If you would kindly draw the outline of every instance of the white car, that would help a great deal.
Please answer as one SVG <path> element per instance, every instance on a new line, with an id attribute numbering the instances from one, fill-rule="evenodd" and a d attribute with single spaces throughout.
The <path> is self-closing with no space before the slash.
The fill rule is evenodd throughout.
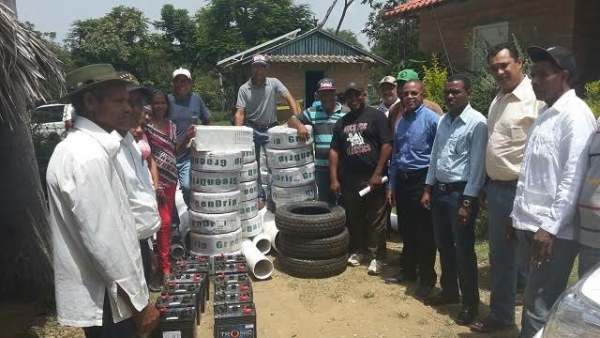
<path id="1" fill-rule="evenodd" d="M 48 104 L 37 107 L 31 114 L 32 129 L 37 132 L 43 135 L 48 136 L 55 134 L 61 137 L 66 133 L 65 125 L 63 117 L 65 108 L 65 104 Z"/>
<path id="2" fill-rule="evenodd" d="M 534 338 L 557 338 L 574 337 L 585 338 L 600 337 L 600 263 L 591 271 L 575 284 L 566 290 L 552 308 L 544 328 L 538 332 Z"/>

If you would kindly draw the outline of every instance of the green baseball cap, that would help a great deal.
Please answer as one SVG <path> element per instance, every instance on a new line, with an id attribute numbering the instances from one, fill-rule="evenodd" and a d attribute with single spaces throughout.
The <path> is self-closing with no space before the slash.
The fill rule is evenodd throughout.
<path id="1" fill-rule="evenodd" d="M 397 75 L 396 80 L 399 81 L 403 81 L 407 82 L 413 80 L 418 80 L 419 78 L 419 74 L 415 71 L 412 69 L 405 69 L 400 71 Z"/>

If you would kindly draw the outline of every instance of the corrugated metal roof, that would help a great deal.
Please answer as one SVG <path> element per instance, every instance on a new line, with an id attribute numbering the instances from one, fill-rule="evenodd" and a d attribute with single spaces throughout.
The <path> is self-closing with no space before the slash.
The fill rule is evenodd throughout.
<path id="1" fill-rule="evenodd" d="M 345 43 L 340 43 L 340 41 L 332 38 L 323 34 L 312 34 L 298 39 L 292 43 L 282 46 L 273 50 L 268 54 L 273 55 L 347 55 L 351 56 L 358 55 L 363 55 L 361 51 Z"/>
<path id="2" fill-rule="evenodd" d="M 357 55 L 353 56 L 339 55 L 274 55 L 272 54 L 268 56 L 268 61 L 275 63 L 343 63 L 376 63 L 375 60 L 367 56 L 363 56 Z"/>
<path id="3" fill-rule="evenodd" d="M 415 0 L 399 5 L 392 9 L 383 13 L 380 17 L 384 20 L 388 20 L 398 16 L 430 6 L 439 4 L 449 1 L 447 0 Z"/>

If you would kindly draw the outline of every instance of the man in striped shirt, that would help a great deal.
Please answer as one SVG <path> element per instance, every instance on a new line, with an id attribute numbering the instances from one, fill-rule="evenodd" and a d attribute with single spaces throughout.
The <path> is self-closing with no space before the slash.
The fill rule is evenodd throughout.
<path id="1" fill-rule="evenodd" d="M 315 143 L 315 174 L 318 191 L 318 200 L 334 204 L 338 203 L 337 197 L 332 194 L 330 190 L 329 155 L 330 145 L 333 133 L 333 128 L 335 124 L 346 112 L 347 108 L 344 108 L 336 99 L 336 92 L 333 80 L 328 78 L 319 80 L 317 94 L 321 104 L 307 109 L 301 114 L 297 116 L 293 115 L 289 122 L 290 127 L 297 128 L 297 124 L 301 123 L 307 125 L 311 125 L 313 128 Z"/>

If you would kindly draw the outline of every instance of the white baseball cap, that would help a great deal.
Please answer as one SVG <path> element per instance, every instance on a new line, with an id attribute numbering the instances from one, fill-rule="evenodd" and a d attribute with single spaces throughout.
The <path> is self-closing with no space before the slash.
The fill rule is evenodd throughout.
<path id="1" fill-rule="evenodd" d="M 174 71 L 172 77 L 173 79 L 179 75 L 183 75 L 187 77 L 187 78 L 191 80 L 192 78 L 191 74 L 189 70 L 184 68 L 179 68 Z"/>

